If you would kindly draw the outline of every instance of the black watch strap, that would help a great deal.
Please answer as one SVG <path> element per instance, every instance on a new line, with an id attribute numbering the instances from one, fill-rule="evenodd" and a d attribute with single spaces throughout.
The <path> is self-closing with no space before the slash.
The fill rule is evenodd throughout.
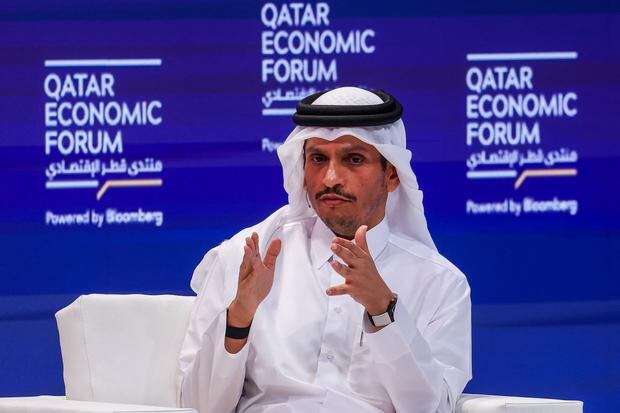
<path id="1" fill-rule="evenodd" d="M 227 320 L 226 326 L 226 330 L 225 335 L 227 338 L 238 339 L 246 339 L 249 335 L 251 324 L 246 327 L 236 327 L 229 325 Z M 226 315 L 228 321 L 228 308 Z"/>

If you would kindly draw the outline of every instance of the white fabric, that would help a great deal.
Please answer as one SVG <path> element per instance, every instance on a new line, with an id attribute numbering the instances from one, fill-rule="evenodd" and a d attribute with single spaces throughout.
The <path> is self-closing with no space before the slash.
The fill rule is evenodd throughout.
<path id="1" fill-rule="evenodd" d="M 459 400 L 457 406 L 457 413 L 582 413 L 583 409 L 583 402 L 578 401 L 532 398 L 482 395 L 464 394 Z"/>
<path id="2" fill-rule="evenodd" d="M 67 400 L 64 396 L 38 396 L 35 397 L 0 398 L 0 413 L 121 413 L 130 412 L 137 413 L 141 412 L 160 413 L 195 413 L 194 409 L 170 408 L 154 406 L 110 403 Z"/>
<path id="3" fill-rule="evenodd" d="M 435 251 L 422 243 L 393 233 L 387 219 L 367 233 L 369 248 L 379 271 L 392 291 L 397 292 L 396 322 L 375 333 L 361 334 L 366 320 L 363 307 L 347 296 L 328 297 L 324 292 L 328 286 L 342 283 L 342 278 L 334 272 L 328 262 L 333 235 L 320 219 L 310 217 L 286 224 L 272 234 L 282 240 L 282 251 L 278 258 L 272 290 L 255 315 L 248 342 L 239 353 L 232 355 L 225 350 L 224 340 L 227 306 L 235 296 L 244 240 L 254 229 L 261 233 L 263 223 L 243 231 L 207 254 L 193 275 L 204 279 L 190 320 L 190 324 L 181 354 L 181 405 L 196 408 L 202 413 L 224 413 L 234 411 L 240 398 L 238 412 L 410 412 L 449 412 L 471 375 L 470 352 L 470 311 L 469 288 L 465 277 L 452 265 Z"/>
<path id="4" fill-rule="evenodd" d="M 174 407 L 177 403 L 176 373 L 178 357 L 193 301 L 193 297 L 161 296 L 154 298 L 142 295 L 126 296 L 94 294 L 80 297 L 73 303 L 56 314 L 58 324 L 63 362 L 65 387 L 68 399 L 77 400 L 125 403 Z"/>
<path id="5" fill-rule="evenodd" d="M 327 92 L 318 97 L 313 103 L 313 105 L 348 105 L 346 106 L 375 105 L 382 104 L 383 102 L 379 96 L 364 89 L 353 87 L 342 87 Z"/>

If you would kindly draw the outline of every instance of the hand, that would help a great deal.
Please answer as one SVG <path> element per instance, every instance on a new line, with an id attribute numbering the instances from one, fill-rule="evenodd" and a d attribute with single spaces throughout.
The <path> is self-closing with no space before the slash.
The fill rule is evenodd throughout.
<path id="1" fill-rule="evenodd" d="M 255 231 L 250 237 L 245 238 L 244 255 L 240 266 L 237 295 L 229 307 L 228 318 L 228 322 L 231 326 L 238 327 L 246 327 L 250 324 L 259 305 L 267 296 L 272 287 L 276 260 L 281 250 L 281 242 L 278 238 L 271 242 L 266 252 L 264 259 L 261 260 L 259 248 L 259 239 L 258 235 Z"/>
<path id="2" fill-rule="evenodd" d="M 336 237 L 331 246 L 333 252 L 344 261 L 346 266 L 333 259 L 331 265 L 337 273 L 344 277 L 346 283 L 328 288 L 326 292 L 329 296 L 348 294 L 356 301 L 365 307 L 369 314 L 376 315 L 384 313 L 388 307 L 394 295 L 380 275 L 370 254 L 366 240 L 367 226 L 363 225 L 355 232 L 355 243 L 342 238 Z"/>

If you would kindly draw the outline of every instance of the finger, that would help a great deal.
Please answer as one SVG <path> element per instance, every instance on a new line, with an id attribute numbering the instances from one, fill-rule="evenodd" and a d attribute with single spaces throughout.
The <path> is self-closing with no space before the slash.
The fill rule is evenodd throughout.
<path id="1" fill-rule="evenodd" d="M 245 278 L 250 271 L 251 267 L 251 258 L 252 254 L 251 249 L 246 244 L 244 247 L 244 253 L 240 267 L 240 276 L 242 279 Z"/>
<path id="2" fill-rule="evenodd" d="M 248 265 L 250 269 L 247 271 L 255 270 L 259 269 L 262 262 L 261 261 L 260 257 L 257 253 L 254 241 L 251 237 L 245 237 L 246 245 L 247 246 L 243 247 L 248 249 L 247 255 L 247 259 Z"/>
<path id="3" fill-rule="evenodd" d="M 334 238 L 333 242 L 346 248 L 353 253 L 356 257 L 361 258 L 363 258 L 367 256 L 366 252 L 353 242 L 342 238 L 338 237 Z"/>
<path id="4" fill-rule="evenodd" d="M 368 226 L 364 225 L 363 225 L 358 228 L 358 229 L 355 234 L 355 239 L 356 243 L 365 253 L 369 254 L 369 250 L 366 237 Z"/>
<path id="5" fill-rule="evenodd" d="M 346 265 L 342 264 L 335 260 L 332 260 L 330 263 L 332 267 L 335 271 L 346 279 L 350 277 L 351 277 L 352 273 L 351 268 Z"/>
<path id="6" fill-rule="evenodd" d="M 274 239 L 270 244 L 266 252 L 265 257 L 263 261 L 263 265 L 269 269 L 273 269 L 275 265 L 277 257 L 281 250 L 281 239 Z"/>
<path id="7" fill-rule="evenodd" d="M 255 249 L 254 244 L 252 238 L 248 237 L 245 238 L 246 244 L 246 246 L 248 246 L 250 250 L 250 255 L 251 257 L 255 255 Z"/>
<path id="8" fill-rule="evenodd" d="M 344 284 L 340 284 L 342 285 L 337 285 L 329 288 L 326 290 L 326 294 L 330 296 L 334 296 L 341 295 L 349 294 L 349 286 Z"/>
<path id="9" fill-rule="evenodd" d="M 339 257 L 349 266 L 354 266 L 355 262 L 358 258 L 350 249 L 340 244 L 336 243 L 332 243 L 331 248 L 334 253 Z"/>
<path id="10" fill-rule="evenodd" d="M 254 244 L 254 249 L 256 254 L 259 255 L 260 255 L 259 244 L 259 238 L 257 233 L 253 231 L 252 236 L 252 240 Z"/>
<path id="11" fill-rule="evenodd" d="M 262 261 L 260 252 L 259 243 L 259 238 L 257 233 L 253 232 L 251 236 L 251 239 L 254 246 L 254 254 L 256 254 L 252 257 L 253 263 L 253 265 L 255 269 L 259 269 L 262 265 Z"/>

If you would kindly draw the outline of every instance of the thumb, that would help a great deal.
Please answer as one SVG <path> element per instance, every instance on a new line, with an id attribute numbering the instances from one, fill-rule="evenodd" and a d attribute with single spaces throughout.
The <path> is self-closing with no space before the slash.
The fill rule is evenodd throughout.
<path id="1" fill-rule="evenodd" d="M 264 266 L 271 270 L 275 267 L 276 260 L 280 252 L 281 248 L 281 239 L 274 239 L 270 244 L 266 252 L 265 257 L 263 261 Z"/>
<path id="2" fill-rule="evenodd" d="M 366 235 L 368 228 L 366 225 L 361 225 L 357 230 L 355 234 L 355 241 L 358 246 L 367 253 L 369 253 L 369 251 L 366 239 Z"/>

